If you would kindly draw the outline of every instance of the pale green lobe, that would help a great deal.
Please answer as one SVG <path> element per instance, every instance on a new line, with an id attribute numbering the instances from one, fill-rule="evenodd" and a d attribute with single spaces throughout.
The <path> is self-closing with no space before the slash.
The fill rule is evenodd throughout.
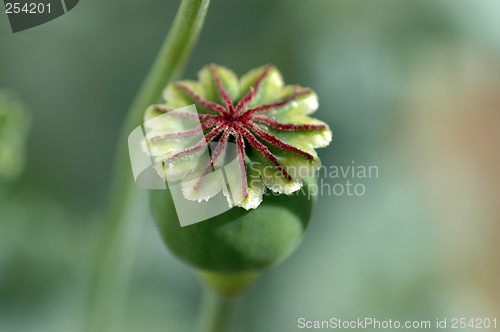
<path id="1" fill-rule="evenodd" d="M 199 125 L 199 122 L 188 119 L 171 114 L 166 113 L 162 113 L 161 116 L 157 116 L 158 111 L 154 110 L 151 106 L 146 112 L 144 126 L 146 130 L 149 141 L 149 150 L 152 156 L 155 156 L 157 161 L 155 167 L 159 175 L 163 178 L 169 181 L 177 181 L 185 178 L 189 173 L 194 171 L 200 167 L 199 164 L 206 149 L 203 149 L 173 160 L 168 164 L 162 167 L 161 161 L 192 146 L 204 137 L 202 133 L 190 137 L 172 138 L 153 141 L 152 138 L 160 135 L 177 133 L 178 132 L 192 129 Z M 193 113 L 193 107 L 185 107 L 177 110 L 179 112 L 189 112 Z M 148 148 L 143 144 L 143 148 L 146 152 Z"/>
<path id="2" fill-rule="evenodd" d="M 256 168 L 252 168 L 252 164 L 247 156 L 247 174 L 248 196 L 244 199 L 242 199 L 241 194 L 237 192 L 238 201 L 241 200 L 241 202 L 237 205 L 248 210 L 257 208 L 263 200 L 263 194 L 265 193 L 266 187 L 260 176 L 260 174 Z M 237 172 L 231 172 L 235 177 L 237 176 Z M 242 182 L 238 179 L 234 179 L 236 183 Z M 230 179 L 227 180 L 230 181 Z"/>

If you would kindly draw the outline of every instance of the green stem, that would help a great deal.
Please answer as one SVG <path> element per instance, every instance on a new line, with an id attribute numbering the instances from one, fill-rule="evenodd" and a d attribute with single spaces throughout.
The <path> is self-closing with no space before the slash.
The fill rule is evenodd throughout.
<path id="1" fill-rule="evenodd" d="M 237 298 L 227 298 L 219 295 L 204 288 L 204 290 L 197 332 L 223 332 L 228 331 L 231 323 L 237 300 Z"/>
<path id="2" fill-rule="evenodd" d="M 126 291 L 128 284 L 128 273 L 132 259 L 123 257 L 125 252 L 134 252 L 134 247 L 140 238 L 147 204 L 145 190 L 138 190 L 133 178 L 128 153 L 127 139 L 131 131 L 142 124 L 144 111 L 150 105 L 156 103 L 160 99 L 162 91 L 168 83 L 182 75 L 189 56 L 197 40 L 204 21 L 210 0 L 182 0 L 172 26 L 161 48 L 155 61 L 130 108 L 119 136 L 113 181 L 110 193 L 110 199 L 106 208 L 102 228 L 102 237 L 98 246 L 95 262 L 90 276 L 87 330 L 93 332 L 108 331 L 115 325 L 117 318 L 126 300 Z"/>
<path id="3" fill-rule="evenodd" d="M 258 272 L 249 272 L 233 274 L 225 274 L 199 270 L 197 273 L 203 286 L 204 294 L 199 319 L 198 332 L 220 332 L 227 331 L 231 322 L 231 318 L 235 310 L 235 304 L 240 296 L 251 288 L 260 275 Z"/>

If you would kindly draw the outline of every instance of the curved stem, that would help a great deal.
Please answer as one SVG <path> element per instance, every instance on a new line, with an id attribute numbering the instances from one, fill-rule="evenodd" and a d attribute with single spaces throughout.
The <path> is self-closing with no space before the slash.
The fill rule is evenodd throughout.
<path id="1" fill-rule="evenodd" d="M 133 102 L 128 112 L 119 137 L 112 184 L 109 201 L 104 214 L 102 229 L 102 236 L 99 241 L 94 264 L 90 272 L 88 295 L 89 294 L 87 330 L 93 332 L 110 331 L 115 324 L 117 317 L 126 303 L 126 290 L 128 286 L 128 274 L 132 260 L 123 253 L 134 252 L 134 248 L 140 239 L 147 203 L 145 190 L 139 190 L 134 182 L 128 154 L 127 139 L 131 131 L 142 124 L 144 112 L 148 106 L 155 103 L 160 99 L 162 91 L 167 84 L 181 75 L 191 52 L 199 36 L 210 0 L 182 0 L 172 26 L 162 46 L 154 63 Z"/>
<path id="2" fill-rule="evenodd" d="M 198 323 L 197 332 L 227 332 L 230 326 L 237 302 L 237 298 L 230 298 L 222 297 L 213 292 L 204 288 L 204 290 L 201 309 Z"/>

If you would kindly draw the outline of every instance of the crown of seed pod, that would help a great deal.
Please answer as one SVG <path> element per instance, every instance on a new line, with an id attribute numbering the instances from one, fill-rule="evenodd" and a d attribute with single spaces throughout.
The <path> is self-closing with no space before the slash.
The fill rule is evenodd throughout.
<path id="1" fill-rule="evenodd" d="M 191 200 L 208 200 L 221 191 L 228 197 L 228 192 L 220 182 L 207 180 L 207 175 L 225 155 L 228 142 L 234 142 L 239 172 L 238 191 L 233 190 L 232 195 L 240 196 L 236 203 L 240 208 L 235 208 L 203 222 L 185 227 L 180 227 L 169 190 L 151 190 L 151 202 L 154 217 L 160 227 L 164 240 L 174 253 L 197 268 L 209 273 L 254 273 L 274 264 L 286 257 L 298 244 L 309 220 L 313 202 L 307 190 L 299 190 L 304 184 L 311 185 L 315 180 L 310 178 L 321 165 L 314 148 L 326 147 L 331 142 L 331 131 L 325 123 L 308 116 L 318 108 L 317 96 L 311 89 L 293 85 L 285 85 L 280 72 L 272 65 L 254 69 L 239 79 L 231 70 L 221 66 L 208 65 L 199 72 L 199 81 L 182 81 L 169 84 L 164 92 L 165 104 L 151 106 L 146 110 L 145 119 L 149 124 L 149 147 L 157 162 L 157 171 L 169 180 L 181 180 L 185 198 Z M 199 156 L 211 142 L 219 142 L 205 166 L 198 166 Z M 147 121 L 166 113 L 171 115 L 166 123 L 162 121 Z M 187 145 L 184 139 L 201 134 L 202 139 Z M 190 112 L 184 107 L 192 104 L 196 106 L 197 113 Z M 263 199 L 266 190 L 271 190 L 276 195 L 268 195 Z M 167 127 L 176 130 L 164 132 Z"/>

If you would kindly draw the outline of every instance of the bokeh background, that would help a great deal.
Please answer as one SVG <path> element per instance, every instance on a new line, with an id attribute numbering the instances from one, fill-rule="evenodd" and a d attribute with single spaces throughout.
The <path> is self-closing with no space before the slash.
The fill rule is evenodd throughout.
<path id="1" fill-rule="evenodd" d="M 298 319 L 319 320 L 374 317 L 380 320 L 430 320 L 460 318 L 500 318 L 500 2 L 496 0 L 301 0 L 213 0 L 198 44 L 184 76 L 193 79 L 200 68 L 211 61 L 229 67 L 239 75 L 271 61 L 281 70 L 287 82 L 312 87 L 319 95 L 320 107 L 315 116 L 329 123 L 334 133 L 333 144 L 318 152 L 325 166 L 349 166 L 353 164 L 379 167 L 378 179 L 322 179 L 326 183 L 363 183 L 367 190 L 363 196 L 322 195 L 303 243 L 293 256 L 267 273 L 241 303 L 237 325 L 239 332 L 296 331 Z M 172 20 L 180 1 L 140 0 L 105 1 L 82 0 L 73 11 L 47 24 L 12 35 L 5 13 L 0 13 L 0 87 L 13 90 L 32 119 L 31 135 L 17 148 L 19 164 L 27 156 L 23 174 L 3 177 L 0 189 L 0 332 L 80 331 L 84 322 L 85 286 L 101 228 L 100 216 L 110 183 L 114 151 L 125 112 L 153 60 Z M 190 331 L 194 325 L 201 289 L 192 271 L 166 251 L 150 218 L 146 215 L 137 219 L 136 239 L 122 255 L 130 265 L 129 282 L 117 331 Z M 12 136 L 0 136 L 7 143 Z"/>

